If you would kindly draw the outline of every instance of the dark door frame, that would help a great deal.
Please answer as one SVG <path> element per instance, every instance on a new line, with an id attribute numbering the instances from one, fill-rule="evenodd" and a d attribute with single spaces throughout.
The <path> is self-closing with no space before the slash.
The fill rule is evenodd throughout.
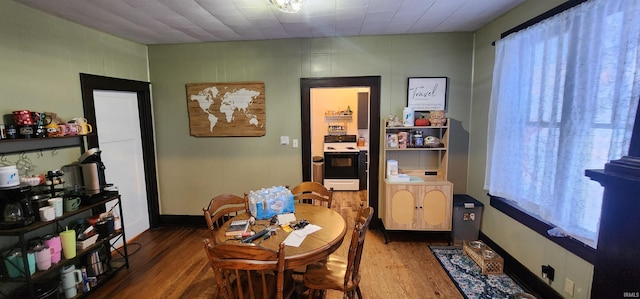
<path id="1" fill-rule="evenodd" d="M 302 136 L 301 146 L 302 148 L 302 159 L 303 181 L 310 181 L 312 172 L 311 133 L 311 121 L 310 117 L 311 111 L 311 88 L 318 88 L 347 87 L 369 87 L 370 91 L 369 110 L 369 182 L 368 196 L 369 198 L 369 206 L 373 207 L 375 213 L 373 218 L 377 220 L 371 225 L 376 227 L 379 223 L 378 195 L 379 189 L 379 164 L 380 124 L 378 123 L 380 119 L 380 96 L 381 76 L 366 76 L 364 77 L 337 77 L 315 78 L 301 78 L 300 84 L 301 92 L 301 104 Z"/>
<path id="2" fill-rule="evenodd" d="M 137 93 L 138 106 L 140 123 L 141 137 L 147 199 L 147 205 L 149 216 L 150 228 L 154 228 L 158 226 L 159 222 L 159 209 L 158 194 L 155 158 L 155 146 L 153 130 L 153 122 L 151 105 L 150 86 L 149 82 L 138 81 L 123 79 L 80 73 L 81 88 L 84 111 L 84 115 L 88 122 L 93 124 L 93 129 L 95 134 L 88 135 L 87 140 L 88 148 L 98 147 L 98 136 L 99 128 L 96 122 L 95 106 L 93 92 L 97 90 L 133 92 Z"/>

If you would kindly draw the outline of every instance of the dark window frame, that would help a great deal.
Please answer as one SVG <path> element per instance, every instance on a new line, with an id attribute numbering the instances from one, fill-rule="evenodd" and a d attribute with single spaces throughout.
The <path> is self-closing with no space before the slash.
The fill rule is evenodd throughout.
<path id="1" fill-rule="evenodd" d="M 593 264 L 595 261 L 596 250 L 588 245 L 572 237 L 553 237 L 548 234 L 547 231 L 557 226 L 545 221 L 540 218 L 517 206 L 515 202 L 509 200 L 498 196 L 493 196 L 489 194 L 490 198 L 490 205 L 496 209 L 524 225 L 549 240 L 564 248 L 568 251 Z"/>

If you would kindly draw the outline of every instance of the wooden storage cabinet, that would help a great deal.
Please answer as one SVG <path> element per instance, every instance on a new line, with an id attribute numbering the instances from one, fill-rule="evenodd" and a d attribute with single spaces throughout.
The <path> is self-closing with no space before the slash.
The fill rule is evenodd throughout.
<path id="1" fill-rule="evenodd" d="M 434 182 L 434 184 L 421 185 L 415 184 L 388 184 L 385 186 L 384 217 L 385 230 L 417 230 L 440 231 L 450 231 L 452 227 L 452 193 L 453 185 L 449 182 Z"/>
<path id="2" fill-rule="evenodd" d="M 391 146 L 385 141 L 383 153 L 384 173 L 385 177 L 383 183 L 384 197 L 381 201 L 381 218 L 384 228 L 385 242 L 388 242 L 387 231 L 419 231 L 452 232 L 453 184 L 447 180 L 448 165 L 449 123 L 448 119 L 444 126 L 435 126 L 387 127 L 384 123 L 383 134 L 383 140 L 393 139 L 394 135 L 399 136 L 401 132 L 406 132 L 407 137 L 421 131 L 423 138 L 430 136 L 438 138 L 441 143 L 437 146 L 417 146 L 413 141 L 405 147 Z M 396 160 L 398 167 L 398 173 L 406 175 L 400 178 L 389 174 L 387 160 Z"/>

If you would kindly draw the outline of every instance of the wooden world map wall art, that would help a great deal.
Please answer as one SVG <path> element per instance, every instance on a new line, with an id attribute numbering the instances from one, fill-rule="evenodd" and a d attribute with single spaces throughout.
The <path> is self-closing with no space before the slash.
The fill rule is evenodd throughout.
<path id="1" fill-rule="evenodd" d="M 264 136 L 266 131 L 265 92 L 264 82 L 236 82 L 234 83 L 190 83 L 186 84 L 187 101 L 189 118 L 190 135 L 200 137 L 225 136 Z"/>

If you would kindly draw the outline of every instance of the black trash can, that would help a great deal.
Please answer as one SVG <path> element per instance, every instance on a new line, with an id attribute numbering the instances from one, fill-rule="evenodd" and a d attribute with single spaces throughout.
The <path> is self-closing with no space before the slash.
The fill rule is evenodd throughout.
<path id="1" fill-rule="evenodd" d="M 484 205 L 482 203 L 470 196 L 465 194 L 453 194 L 453 219 L 452 223 L 453 235 L 453 245 L 462 245 L 464 240 L 477 240 L 478 238 L 482 215 Z"/>

